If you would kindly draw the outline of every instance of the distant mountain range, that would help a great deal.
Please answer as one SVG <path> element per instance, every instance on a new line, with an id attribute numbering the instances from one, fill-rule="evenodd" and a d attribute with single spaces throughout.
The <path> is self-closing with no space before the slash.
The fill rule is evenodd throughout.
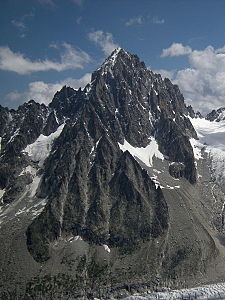
<path id="1" fill-rule="evenodd" d="M 56 94 L 48 106 L 31 101 L 22 105 L 16 110 L 0 107 L 0 269 L 0 299 L 66 299 L 124 297 L 133 293 L 150 291 L 162 287 L 187 287 L 224 280 L 225 272 L 224 224 L 225 208 L 225 108 L 214 110 L 204 118 L 186 104 L 178 86 L 149 70 L 137 57 L 118 47 L 92 75 L 91 82 L 83 89 L 76 90 L 65 86 Z"/>

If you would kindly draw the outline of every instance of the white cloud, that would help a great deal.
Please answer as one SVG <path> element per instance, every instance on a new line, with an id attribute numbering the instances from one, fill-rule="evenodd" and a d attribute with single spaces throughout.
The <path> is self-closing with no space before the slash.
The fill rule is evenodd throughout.
<path id="1" fill-rule="evenodd" d="M 91 78 L 91 75 L 89 72 L 79 79 L 67 78 L 59 82 L 53 83 L 46 83 L 42 81 L 37 81 L 29 83 L 27 91 L 20 93 L 16 91 L 9 93 L 6 97 L 7 100 L 14 102 L 21 103 L 25 101 L 30 101 L 28 100 L 32 99 L 39 103 L 49 104 L 53 98 L 54 94 L 61 89 L 64 85 L 69 86 L 75 89 L 86 86 L 86 84 L 90 82 Z"/>
<path id="2" fill-rule="evenodd" d="M 164 24 L 165 22 L 165 20 L 164 19 L 160 19 L 158 16 L 154 16 L 152 19 L 152 23 L 155 24 Z"/>
<path id="3" fill-rule="evenodd" d="M 28 32 L 27 21 L 28 21 L 32 18 L 34 17 L 34 12 L 30 11 L 32 12 L 23 15 L 19 20 L 14 20 L 16 19 L 11 20 L 11 24 L 19 31 L 19 36 L 22 38 L 24 38 L 26 35 L 27 30 Z"/>
<path id="4" fill-rule="evenodd" d="M 15 20 L 12 20 L 11 23 L 18 29 L 22 31 L 26 29 L 26 26 L 24 22 Z"/>
<path id="5" fill-rule="evenodd" d="M 191 53 L 192 51 L 191 47 L 187 46 L 184 46 L 180 43 L 173 43 L 169 48 L 165 49 L 163 49 L 161 56 L 161 57 L 165 57 L 169 56 L 171 57 L 176 56 L 187 55 Z"/>
<path id="6" fill-rule="evenodd" d="M 139 25 L 143 24 L 144 23 L 144 19 L 143 16 L 138 16 L 131 18 L 127 21 L 125 23 L 126 26 Z"/>
<path id="7" fill-rule="evenodd" d="M 85 52 L 81 50 L 75 48 L 71 45 L 67 43 L 63 43 L 61 47 L 63 48 L 63 52 L 60 54 L 61 58 L 59 62 L 48 60 L 50 59 L 32 61 L 23 54 L 14 52 L 8 47 L 0 47 L 0 69 L 2 70 L 15 72 L 22 75 L 27 74 L 34 72 L 43 71 L 55 70 L 59 72 L 70 69 L 83 68 L 83 64 L 90 62 L 90 56 Z"/>
<path id="8" fill-rule="evenodd" d="M 189 68 L 183 69 L 176 72 L 173 82 L 178 84 L 187 102 L 193 106 L 195 110 L 199 110 L 203 113 L 206 113 L 213 109 L 225 106 L 225 46 L 218 49 L 214 49 L 211 45 L 202 50 L 198 50 L 186 51 L 188 56 L 190 65 Z M 181 44 L 180 50 L 182 48 L 191 49 L 189 46 L 185 47 Z"/>
<path id="9" fill-rule="evenodd" d="M 159 69 L 157 70 L 153 70 L 154 73 L 159 74 L 163 77 L 161 78 L 169 78 L 171 81 L 174 77 L 175 73 L 175 71 L 171 70 L 173 71 L 169 71 L 164 69 Z"/>
<path id="10" fill-rule="evenodd" d="M 111 33 L 100 31 L 102 30 L 97 30 L 99 31 L 90 32 L 88 35 L 89 40 L 93 41 L 96 45 L 100 46 L 100 47 L 104 53 L 104 54 L 109 55 L 110 55 L 115 48 L 119 47 L 119 45 L 114 42 L 113 36 Z"/>

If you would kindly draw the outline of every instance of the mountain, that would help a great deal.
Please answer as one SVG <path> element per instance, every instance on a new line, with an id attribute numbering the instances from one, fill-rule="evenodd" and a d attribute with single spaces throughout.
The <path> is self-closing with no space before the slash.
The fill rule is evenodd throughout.
<path id="1" fill-rule="evenodd" d="M 91 82 L 83 89 L 76 90 L 65 86 L 56 94 L 48 106 L 31 101 L 22 105 L 16 110 L 0 107 L 0 139 L 1 145 L 0 168 L 0 194 L 1 200 L 0 223 L 1 299 L 17 299 L 65 299 L 103 297 L 122 297 L 135 292 L 153 289 L 157 286 L 180 287 L 218 281 L 224 277 L 224 201 L 222 160 L 212 159 L 219 146 L 211 141 L 217 139 L 217 125 L 220 124 L 221 132 L 225 132 L 223 120 L 215 121 L 214 117 L 203 118 L 186 104 L 178 86 L 150 71 L 138 57 L 118 47 L 92 75 Z M 220 176 L 215 177 L 214 166 L 221 166 Z M 213 152 L 207 143 L 217 149 Z"/>
<path id="2" fill-rule="evenodd" d="M 224 121 L 225 119 L 225 108 L 218 108 L 220 109 L 214 110 L 208 114 L 207 113 L 206 120 L 212 121 L 216 121 L 218 122 L 220 121 Z"/>

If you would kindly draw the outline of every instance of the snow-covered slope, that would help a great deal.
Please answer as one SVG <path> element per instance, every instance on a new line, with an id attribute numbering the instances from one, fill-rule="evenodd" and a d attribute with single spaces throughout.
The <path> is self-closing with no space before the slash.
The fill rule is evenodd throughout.
<path id="1" fill-rule="evenodd" d="M 212 171 L 214 176 L 217 181 L 221 182 L 225 177 L 225 121 L 221 121 L 219 122 L 215 121 L 211 122 L 211 121 L 204 119 L 196 118 L 190 119 L 198 135 L 199 140 L 191 139 L 191 141 L 196 159 L 201 159 L 202 157 L 201 153 L 204 151 L 208 154 L 212 162 Z"/>
<path id="2" fill-rule="evenodd" d="M 61 126 L 59 126 L 57 130 L 48 136 L 41 134 L 35 142 L 27 146 L 24 150 L 31 158 L 31 160 L 38 163 L 40 167 L 42 166 L 45 160 L 48 156 L 51 150 L 51 147 L 53 142 L 61 133 L 63 129 L 64 125 L 63 123 Z"/>
<path id="3" fill-rule="evenodd" d="M 145 147 L 134 147 L 131 145 L 125 140 L 123 145 L 119 143 L 119 145 L 120 149 L 124 152 L 127 151 L 131 152 L 129 153 L 134 156 L 134 159 L 136 157 L 142 161 L 147 166 L 151 167 L 152 165 L 153 156 L 154 157 L 156 157 L 162 160 L 164 159 L 164 155 L 159 151 L 157 142 L 156 141 L 152 136 L 151 139 L 150 144 Z"/>

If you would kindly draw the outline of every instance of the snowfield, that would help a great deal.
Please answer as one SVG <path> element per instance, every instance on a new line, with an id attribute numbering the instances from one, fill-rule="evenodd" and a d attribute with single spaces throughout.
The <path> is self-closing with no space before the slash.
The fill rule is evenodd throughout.
<path id="1" fill-rule="evenodd" d="M 49 155 L 53 142 L 61 133 L 65 124 L 60 125 L 57 130 L 53 133 L 48 136 L 41 134 L 38 138 L 34 143 L 27 146 L 24 150 L 24 152 L 28 153 L 28 154 L 31 158 L 32 161 L 37 162 L 40 167 L 42 167 L 45 160 Z"/>
<path id="2" fill-rule="evenodd" d="M 150 167 L 153 165 L 152 161 L 154 156 L 162 160 L 164 159 L 164 158 L 163 154 L 159 151 L 157 142 L 156 141 L 152 136 L 150 144 L 145 147 L 146 148 L 142 147 L 138 148 L 139 147 L 134 147 L 125 140 L 123 145 L 119 143 L 119 145 L 120 149 L 124 152 L 127 151 L 135 158 L 137 158 L 142 161 L 145 165 Z"/>
<path id="3" fill-rule="evenodd" d="M 212 170 L 216 179 L 219 182 L 225 178 L 225 121 L 216 122 L 216 121 L 211 122 L 205 119 L 198 118 L 194 119 L 190 118 L 190 120 L 198 135 L 199 140 L 191 139 L 190 141 L 192 145 L 194 151 L 195 159 L 197 160 L 203 158 L 201 153 L 203 149 L 208 154 L 212 161 Z"/>

